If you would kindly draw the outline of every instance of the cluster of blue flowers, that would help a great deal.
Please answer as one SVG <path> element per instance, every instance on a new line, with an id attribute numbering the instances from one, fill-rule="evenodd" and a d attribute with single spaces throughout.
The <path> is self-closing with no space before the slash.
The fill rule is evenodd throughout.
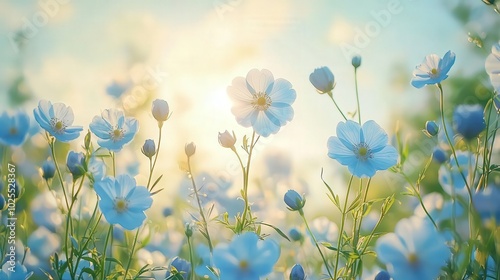
<path id="1" fill-rule="evenodd" d="M 183 146 L 187 163 L 180 164 L 187 175 L 190 206 L 182 235 L 171 228 L 162 231 L 163 225 L 153 226 L 146 213 L 153 205 L 153 197 L 161 191 L 156 188 L 163 175 L 155 177 L 155 169 L 162 142 L 162 128 L 171 116 L 168 102 L 159 99 L 152 101 L 151 112 L 159 131 L 158 140 L 146 139 L 140 150 L 149 161 L 148 181 L 143 184 L 130 172 L 117 171 L 115 164 L 117 154 L 133 141 L 139 131 L 139 120 L 118 109 L 106 109 L 92 119 L 81 150 L 73 150 L 72 142 L 80 137 L 85 128 L 74 124 L 73 110 L 65 104 L 41 100 L 33 111 L 33 116 L 47 142 L 50 156 L 39 163 L 41 185 L 48 188 L 29 201 L 30 222 L 37 226 L 26 239 L 23 261 L 3 261 L 0 279 L 24 279 L 49 276 L 61 279 L 134 279 L 148 277 L 156 279 L 207 279 L 232 280 L 287 279 L 294 280 L 317 279 L 375 279 L 379 280 L 448 279 L 483 279 L 499 277 L 498 229 L 500 189 L 494 173 L 499 171 L 496 137 L 500 110 L 500 42 L 493 47 L 485 65 L 494 90 L 486 105 L 459 104 L 448 117 L 444 110 L 444 83 L 457 57 L 449 50 L 442 58 L 435 54 L 428 55 L 415 69 L 410 83 L 416 88 L 434 85 L 439 93 L 441 119 L 425 121 L 423 132 L 434 145 L 428 153 L 429 160 L 414 179 L 406 160 L 411 152 L 398 134 L 392 140 L 382 127 L 373 120 L 362 121 L 356 75 L 361 66 L 361 56 L 352 58 L 356 87 L 357 110 L 347 118 L 336 102 L 334 73 L 326 66 L 315 69 L 308 77 L 312 85 L 322 96 L 328 96 L 344 120 L 336 124 L 335 135 L 325 139 L 325 151 L 332 164 L 348 172 L 345 188 L 332 187 L 320 173 L 328 196 L 338 214 L 338 224 L 323 216 L 308 221 L 307 191 L 298 190 L 300 185 L 289 178 L 271 179 L 261 184 L 284 186 L 289 190 L 276 190 L 270 195 L 265 191 L 255 191 L 249 174 L 254 149 L 260 139 L 277 133 L 293 118 L 296 93 L 289 81 L 275 77 L 268 69 L 252 69 L 243 77 L 236 77 L 226 91 L 233 104 L 231 110 L 238 124 L 251 130 L 251 136 L 243 136 L 239 146 L 237 134 L 226 130 L 217 134 L 220 146 L 234 154 L 241 168 L 242 182 L 238 198 L 226 194 L 233 181 L 215 182 L 215 178 L 205 173 L 197 177 L 192 168 L 198 146 L 191 142 Z M 373 199 L 369 195 L 375 176 L 388 169 L 406 181 L 405 194 L 413 198 L 408 215 L 398 215 L 401 220 L 383 226 L 395 200 L 404 200 L 395 194 Z M 0 114 L 0 142 L 6 157 L 10 148 L 21 147 L 32 134 L 29 115 L 22 111 Z M 423 193 L 425 173 L 434 172 L 439 191 Z M 64 169 L 60 166 L 57 154 L 61 148 L 58 142 L 69 143 Z M 163 206 L 163 217 L 169 227 L 179 209 Z M 119 99 L 128 86 L 115 83 L 108 88 L 109 94 Z M 272 224 L 266 221 L 266 211 L 276 211 L 278 219 Z M 17 200 L 24 194 L 19 182 L 12 182 Z M 279 205 L 263 205 L 278 195 L 284 198 Z M 9 203 L 0 192 L 0 207 L 3 211 Z M 282 228 L 290 225 L 294 225 L 285 234 Z M 371 210 L 380 205 L 380 212 Z M 262 228 L 271 228 L 270 234 Z"/>

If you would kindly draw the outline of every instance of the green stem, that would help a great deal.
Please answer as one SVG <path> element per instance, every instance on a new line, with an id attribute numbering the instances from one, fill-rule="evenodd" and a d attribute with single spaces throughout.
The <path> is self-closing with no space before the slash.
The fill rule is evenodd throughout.
<path id="1" fill-rule="evenodd" d="M 190 273 L 190 278 L 191 280 L 195 280 L 194 269 L 193 255 L 193 251 L 191 237 L 188 236 L 187 238 L 189 251 L 189 256 L 191 265 L 190 268 L 191 268 Z"/>
<path id="2" fill-rule="evenodd" d="M 361 126 L 361 117 L 360 104 L 358 90 L 357 72 L 357 67 L 354 68 L 355 82 L 356 97 L 357 103 L 357 107 L 358 121 Z"/>
<path id="3" fill-rule="evenodd" d="M 248 152 L 248 156 L 247 163 L 244 174 L 243 198 L 244 200 L 244 209 L 241 222 L 241 229 L 240 233 L 246 226 L 246 221 L 248 214 L 249 203 L 248 198 L 248 188 L 249 176 L 251 160 L 253 149 L 255 145 L 259 139 L 259 136 L 255 141 L 255 136 L 256 134 L 254 129 L 252 136 L 251 142 L 250 143 L 250 147 Z"/>
<path id="4" fill-rule="evenodd" d="M 158 144 L 153 164 L 150 168 L 150 172 L 148 180 L 147 187 L 149 189 L 154 169 L 155 168 L 159 153 L 161 144 L 162 134 L 162 126 L 159 126 L 159 131 Z M 152 191 L 152 188 L 149 190 Z"/>
<path id="5" fill-rule="evenodd" d="M 337 104 L 331 92 L 329 92 L 327 93 L 333 102 L 335 106 L 340 113 L 344 119 L 345 120 L 347 121 L 347 119 L 343 112 L 342 111 Z"/>
<path id="6" fill-rule="evenodd" d="M 213 247 L 208 228 L 208 223 L 204 213 L 200 198 L 199 196 L 198 189 L 195 182 L 191 167 L 190 158 L 189 156 L 188 159 L 188 170 L 191 181 L 195 195 L 198 206 L 199 212 L 202 219 L 202 226 L 206 234 L 206 236 L 208 243 L 210 251 L 211 252 L 213 251 Z"/>
<path id="7" fill-rule="evenodd" d="M 443 127 L 446 139 L 447 139 L 448 143 L 449 144 L 458 170 L 461 176 L 464 181 L 467 188 L 467 190 L 469 194 L 470 201 L 472 204 L 472 193 L 468 182 L 463 173 L 459 164 L 454 145 L 449 136 L 446 124 L 444 113 L 444 95 L 442 87 L 440 83 L 437 84 L 440 94 L 440 110 Z"/>
<path id="8" fill-rule="evenodd" d="M 337 279 L 338 273 L 338 266 L 339 262 L 340 252 L 342 249 L 342 242 L 346 216 L 346 212 L 348 201 L 350 191 L 352 183 L 354 177 L 352 174 L 351 177 L 349 181 L 345 200 L 342 212 L 341 221 L 341 225 L 337 244 L 337 248 L 334 272 L 335 279 Z"/>
<path id="9" fill-rule="evenodd" d="M 371 177 L 370 177 L 366 185 L 366 186 L 362 202 L 362 211 L 359 218 L 359 221 L 357 229 L 355 232 L 354 237 L 354 242 L 353 244 L 355 249 L 357 248 L 358 240 L 359 242 L 359 237 L 361 229 L 363 219 L 364 215 L 364 209 L 367 198 L 368 193 L 370 184 L 371 184 Z"/>
<path id="10" fill-rule="evenodd" d="M 110 225 L 107 233 L 104 245 L 102 258 L 101 263 L 101 272 L 102 277 L 101 278 L 102 280 L 105 279 L 105 268 L 107 249 L 110 237 L 112 233 L 113 227 L 113 225 Z"/>
<path id="11" fill-rule="evenodd" d="M 135 252 L 135 249 L 138 237 L 140 226 L 136 231 L 131 252 L 126 268 L 124 276 L 124 279 L 127 279 L 128 273 L 132 260 L 133 257 Z"/>
<path id="12" fill-rule="evenodd" d="M 117 178 L 116 177 L 116 168 L 115 157 L 115 153 L 113 152 L 111 152 L 112 163 L 112 167 L 113 177 Z"/>
<path id="13" fill-rule="evenodd" d="M 303 209 L 299 210 L 299 213 L 302 218 L 311 237 L 323 261 L 328 273 L 330 277 L 330 279 L 334 279 L 331 272 L 327 261 L 326 260 L 325 256 L 323 254 L 322 250 L 321 250 L 315 237 L 308 224 L 307 219 L 306 219 L 302 210 Z"/>

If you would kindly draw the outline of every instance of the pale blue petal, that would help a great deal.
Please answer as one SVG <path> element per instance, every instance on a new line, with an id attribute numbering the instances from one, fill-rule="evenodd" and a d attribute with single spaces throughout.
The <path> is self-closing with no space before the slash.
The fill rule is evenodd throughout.
<path id="1" fill-rule="evenodd" d="M 264 69 L 260 71 L 257 69 L 251 69 L 248 73 L 246 77 L 247 88 L 251 94 L 260 93 L 270 93 L 265 90 L 272 89 L 272 87 L 274 82 L 274 78 L 272 73 L 268 69 Z"/>
<path id="2" fill-rule="evenodd" d="M 359 124 L 353 121 L 349 120 L 345 121 L 347 122 L 340 122 L 337 126 L 336 133 L 337 131 L 337 136 L 340 140 L 348 149 L 353 150 L 356 145 L 360 144 L 360 132 L 361 128 Z"/>
<path id="3" fill-rule="evenodd" d="M 371 120 L 364 123 L 362 127 L 362 131 L 365 139 L 365 142 L 371 150 L 372 152 L 376 152 L 382 150 L 386 146 L 388 141 L 388 137 L 384 130 L 375 122 L 375 121 Z"/>
<path id="4" fill-rule="evenodd" d="M 374 176 L 376 172 L 376 168 L 373 167 L 370 161 L 357 160 L 355 165 L 348 165 L 348 170 L 349 168 L 350 173 L 360 178 L 368 177 L 372 177 Z"/>
<path id="5" fill-rule="evenodd" d="M 296 97 L 296 92 L 292 88 L 292 86 L 290 82 L 284 79 L 280 79 L 275 80 L 274 85 L 272 90 L 269 94 L 270 99 L 271 97 L 272 102 L 291 104 L 295 101 Z"/>
<path id="6" fill-rule="evenodd" d="M 398 157 L 398 153 L 396 149 L 392 146 L 387 145 L 389 146 L 386 146 L 381 150 L 373 154 L 371 159 L 369 159 L 369 160 L 375 169 L 379 170 L 385 170 L 393 166 L 397 163 Z"/>
<path id="7" fill-rule="evenodd" d="M 328 149 L 328 156 L 333 159 L 336 159 L 340 164 L 345 165 L 355 165 L 357 161 L 357 159 L 353 151 L 347 148 L 337 137 L 333 136 L 328 139 L 327 145 Z"/>

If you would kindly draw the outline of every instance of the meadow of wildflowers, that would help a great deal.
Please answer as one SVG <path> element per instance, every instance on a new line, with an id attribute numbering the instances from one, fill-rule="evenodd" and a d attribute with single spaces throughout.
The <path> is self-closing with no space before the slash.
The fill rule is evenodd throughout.
<path id="1" fill-rule="evenodd" d="M 500 41 L 490 42 L 469 34 L 469 38 L 480 50 L 481 78 L 456 78 L 455 63 L 463 59 L 451 49 L 445 53 L 411 57 L 410 61 L 421 61 L 408 69 L 401 79 L 422 95 L 431 95 L 428 110 L 413 121 L 402 115 L 392 127 L 366 113 L 369 103 L 358 78 L 365 70 L 366 59 L 358 54 L 349 57 L 348 69 L 352 79 L 351 94 L 338 93 L 340 81 L 334 67 L 319 65 L 298 81 L 280 75 L 272 69 L 251 68 L 237 71 L 220 85 L 225 89 L 223 105 L 216 108 L 230 112 L 232 126 L 207 136 L 219 144 L 218 150 L 205 151 L 205 143 L 187 141 L 173 148 L 178 133 L 170 128 L 187 116 L 181 113 L 183 100 L 151 91 L 148 98 L 133 109 L 125 100 L 134 84 L 129 81 L 114 81 L 105 89 L 113 101 L 105 108 L 85 108 L 85 112 L 93 112 L 89 123 L 80 123 L 75 116 L 82 104 L 41 97 L 34 103 L 19 102 L 0 112 L 0 211 L 0 253 L 2 257 L 0 279 L 168 279 L 257 280 L 374 279 L 378 280 L 475 279 L 500 279 L 500 190 L 500 147 L 496 138 L 500 125 Z M 322 98 L 322 107 L 313 108 L 311 114 L 326 111 L 332 112 L 332 119 L 323 121 L 330 136 L 320 139 L 327 166 L 316 165 L 309 159 L 299 159 L 300 165 L 316 168 L 316 179 L 301 178 L 291 166 L 290 158 L 261 148 L 286 131 L 300 111 L 294 109 L 303 101 L 301 94 Z M 228 155 L 234 159 L 231 175 L 223 177 L 199 167 L 218 164 L 216 158 Z M 455 91 L 472 83 L 481 91 L 483 99 L 463 102 L 452 100 Z M 289 139 L 292 154 L 309 149 L 308 143 Z M 206 116 L 188 130 L 195 130 L 210 125 Z M 495 1 L 483 1 L 493 14 L 499 13 Z M 169 160 L 179 166 L 175 171 L 163 167 Z M 350 99 L 355 108 L 343 109 L 344 99 Z M 220 7 L 235 9 L 238 4 L 231 1 Z M 304 134 L 313 133 L 310 127 L 300 127 Z M 432 143 L 425 149 L 419 149 L 419 142 Z M 299 92 L 305 80 L 309 93 Z M 176 193 L 168 190 L 175 184 L 181 185 Z M 173 182 L 178 173 L 182 178 L 181 183 Z M 150 86 L 142 83 L 139 90 Z M 315 196 L 312 187 L 321 195 Z"/>

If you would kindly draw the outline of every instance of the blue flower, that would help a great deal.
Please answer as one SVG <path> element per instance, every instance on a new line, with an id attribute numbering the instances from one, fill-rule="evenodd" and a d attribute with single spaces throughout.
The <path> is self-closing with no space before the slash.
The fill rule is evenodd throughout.
<path id="1" fill-rule="evenodd" d="M 218 244 L 213 252 L 213 260 L 214 264 L 220 271 L 220 280 L 255 280 L 272 272 L 273 268 L 279 257 L 280 253 L 280 248 L 273 240 L 259 240 L 259 238 L 254 232 L 247 232 L 233 238 L 231 244 Z"/>
<path id="2" fill-rule="evenodd" d="M 438 179 L 444 191 L 450 195 L 457 195 L 465 197 L 468 196 L 468 192 L 466 183 L 463 178 L 465 177 L 468 183 L 474 174 L 469 174 L 469 170 L 475 167 L 476 160 L 475 155 L 469 152 L 457 151 L 456 153 L 459 166 L 457 166 L 455 159 L 452 154 L 449 159 L 449 164 L 442 164 L 438 172 Z M 479 178 L 479 177 L 475 168 L 475 178 Z M 463 175 L 462 177 L 461 172 Z"/>
<path id="3" fill-rule="evenodd" d="M 498 43 L 492 46 L 492 50 L 490 55 L 487 58 L 485 64 L 485 68 L 490 78 L 491 83 L 495 89 L 496 92 L 500 92 L 500 42 L 498 42 Z"/>
<path id="4" fill-rule="evenodd" d="M 391 279 L 390 275 L 387 271 L 383 270 L 381 271 L 376 275 L 374 280 L 389 280 Z"/>
<path id="5" fill-rule="evenodd" d="M 436 279 L 440 273 L 442 268 L 450 257 L 451 253 L 450 249 L 446 246 L 446 240 L 435 228 L 428 220 L 416 217 L 410 217 L 412 218 L 400 220 L 396 226 L 394 233 L 390 233 L 383 236 L 377 240 L 376 247 L 377 256 L 382 262 L 386 264 L 389 274 L 396 280 L 411 280 Z"/>
<path id="6" fill-rule="evenodd" d="M 43 163 L 41 168 L 42 172 L 42 177 L 46 180 L 53 178 L 56 170 L 54 162 L 52 160 L 48 159 Z"/>
<path id="7" fill-rule="evenodd" d="M 398 154 L 395 148 L 387 144 L 388 140 L 388 136 L 382 128 L 372 120 L 368 121 L 361 127 L 358 123 L 348 120 L 345 122 L 340 122 L 337 127 L 337 137 L 333 136 L 328 139 L 328 157 L 335 159 L 342 165 L 346 165 L 351 173 L 358 177 L 370 177 L 374 176 L 377 170 L 385 170 L 396 164 L 398 159 Z"/>
<path id="8" fill-rule="evenodd" d="M 433 54 L 426 56 L 422 63 L 418 66 L 416 68 L 413 73 L 413 77 L 411 83 L 415 88 L 421 88 L 426 85 L 438 84 L 449 76 L 447 74 L 453 65 L 455 61 L 455 54 L 449 50 L 442 59 L 437 55 Z"/>
<path id="9" fill-rule="evenodd" d="M 67 161 L 66 165 L 73 176 L 74 181 L 75 180 L 84 175 L 86 171 L 85 157 L 83 153 L 81 152 L 78 153 L 73 151 L 68 152 Z"/>
<path id="10" fill-rule="evenodd" d="M 204 279 L 209 279 L 216 280 L 217 278 L 214 274 L 209 268 L 214 266 L 211 263 L 211 254 L 208 246 L 204 245 L 205 244 L 201 244 L 196 248 L 196 252 L 199 258 L 201 259 L 202 263 L 196 267 L 195 268 L 194 270 L 196 274 Z"/>
<path id="11" fill-rule="evenodd" d="M 28 271 L 24 265 L 17 261 L 16 260 L 14 267 L 14 271 L 8 270 L 11 266 L 10 262 L 5 262 L 2 267 L 2 270 L 0 270 L 0 279 L 22 280 L 29 279 L 33 274 L 33 272 L 28 272 Z"/>
<path id="12" fill-rule="evenodd" d="M 433 150 L 432 157 L 437 163 L 441 164 L 447 161 L 448 160 L 448 156 L 445 150 L 444 150 L 438 146 L 436 146 Z"/>
<path id="13" fill-rule="evenodd" d="M 337 225 L 326 217 L 322 216 L 316 218 L 311 221 L 311 231 L 312 233 L 318 241 L 323 241 L 333 243 L 331 242 L 335 242 L 338 238 L 339 230 Z M 313 241 L 312 239 L 311 237 L 311 241 Z"/>
<path id="14" fill-rule="evenodd" d="M 95 116 L 92 122 L 89 126 L 91 131 L 99 138 L 98 143 L 101 147 L 106 148 L 111 151 L 117 152 L 121 150 L 125 144 L 129 143 L 133 138 L 138 130 L 138 124 L 136 118 L 125 117 L 123 112 L 115 109 L 107 109 L 102 112 L 101 116 Z"/>
<path id="15" fill-rule="evenodd" d="M 358 55 L 354 55 L 356 56 L 353 56 L 351 62 L 354 68 L 356 68 L 360 67 L 362 61 L 362 57 Z"/>
<path id="16" fill-rule="evenodd" d="M 281 127 L 293 119 L 294 111 L 291 105 L 295 100 L 296 94 L 290 82 L 284 79 L 274 79 L 273 74 L 268 70 L 265 69 L 261 70 L 253 69 L 247 73 L 246 79 L 242 77 L 235 78 L 227 90 L 229 95 L 233 102 L 232 112 L 235 116 L 238 123 L 244 127 L 248 127 L 252 126 L 256 133 L 264 137 L 277 133 Z"/>
<path id="17" fill-rule="evenodd" d="M 108 95 L 117 99 L 121 98 L 124 93 L 131 87 L 131 83 L 129 82 L 120 82 L 114 81 L 109 85 L 107 86 L 106 91 Z"/>
<path id="18" fill-rule="evenodd" d="M 471 140 L 475 138 L 485 129 L 486 125 L 484 120 L 484 116 L 483 107 L 480 105 L 458 105 L 453 114 L 453 127 L 456 132 L 461 135 L 467 140 Z"/>
<path id="19" fill-rule="evenodd" d="M 307 276 L 306 276 L 303 268 L 300 264 L 296 264 L 292 267 L 292 271 L 291 269 L 289 280 L 305 280 Z"/>
<path id="20" fill-rule="evenodd" d="M 172 267 L 173 268 L 175 268 L 180 274 L 184 280 L 190 279 L 189 277 L 191 269 L 191 265 L 187 260 L 177 257 L 175 257 L 170 264 L 167 272 L 166 275 L 167 279 L 171 274 Z M 178 278 L 173 278 L 176 279 Z"/>
<path id="21" fill-rule="evenodd" d="M 443 221 L 448 220 L 459 217 L 463 215 L 464 211 L 463 207 L 457 202 L 449 201 L 450 200 L 445 201 L 442 195 L 438 193 L 434 192 L 428 194 L 424 196 L 422 201 L 429 215 L 433 218 L 435 222 L 439 223 Z M 424 218 L 428 215 L 423 209 L 420 204 L 414 210 L 415 217 L 416 216 Z"/>
<path id="22" fill-rule="evenodd" d="M 115 178 L 111 177 L 107 177 L 102 180 L 95 183 L 94 188 L 100 198 L 99 203 L 99 207 L 109 224 L 118 224 L 129 231 L 140 227 L 146 218 L 144 211 L 150 208 L 152 204 L 152 199 L 149 191 L 144 186 L 136 186 L 136 180 L 128 175 L 121 175 Z"/>
<path id="23" fill-rule="evenodd" d="M 488 220 L 493 219 L 498 223 L 500 220 L 500 204 L 498 203 L 500 200 L 500 190 L 497 186 L 493 185 L 486 186 L 486 188 L 474 193 L 472 198 L 473 200 L 473 204 L 477 212 L 484 221 Z"/>
<path id="24" fill-rule="evenodd" d="M 61 103 L 55 103 L 53 104 L 49 101 L 41 100 L 37 108 L 34 109 L 34 117 L 41 127 L 58 140 L 62 142 L 69 142 L 79 137 L 80 133 L 83 129 L 81 126 L 72 126 L 74 119 L 72 108 Z"/>
<path id="25" fill-rule="evenodd" d="M 75 279 L 82 280 L 91 280 L 93 279 L 92 275 L 89 274 L 85 272 L 81 272 L 83 271 L 83 269 L 87 268 L 91 270 L 93 270 L 93 263 L 87 260 L 80 260 L 77 266 L 76 271 L 75 277 L 71 277 L 70 271 L 66 270 L 62 277 L 62 280 L 71 280 Z M 91 256 L 86 256 L 89 257 Z"/>
<path id="26" fill-rule="evenodd" d="M 331 92 L 335 86 L 335 79 L 333 74 L 329 68 L 325 66 L 323 67 L 317 68 L 310 74 L 309 79 L 311 83 L 317 90 L 320 94 Z"/>
<path id="27" fill-rule="evenodd" d="M 106 166 L 104 162 L 100 159 L 98 157 L 92 156 L 88 162 L 87 171 L 91 174 L 94 181 L 99 181 L 103 179 L 103 178 L 106 174 Z"/>
<path id="28" fill-rule="evenodd" d="M 288 234 L 293 241 L 301 241 L 302 243 L 303 237 L 303 236 L 301 232 L 297 229 L 295 228 L 293 228 L 289 230 Z"/>
<path id="29" fill-rule="evenodd" d="M 285 193 L 284 198 L 284 200 L 285 204 L 289 207 L 289 210 L 294 211 L 299 211 L 303 208 L 305 204 L 305 200 L 300 194 L 293 190 L 289 190 Z"/>
<path id="30" fill-rule="evenodd" d="M 29 124 L 30 122 L 29 117 L 25 112 L 19 111 L 14 114 L 9 114 L 5 111 L 0 117 L 0 143 L 7 145 L 19 146 L 24 142 L 28 134 L 30 126 Z"/>
<path id="31" fill-rule="evenodd" d="M 156 154 L 156 149 L 154 140 L 150 139 L 146 139 L 144 143 L 142 148 L 141 151 L 144 155 L 150 159 Z"/>
<path id="32" fill-rule="evenodd" d="M 435 123 L 437 122 L 431 121 L 427 121 L 425 125 L 425 129 L 424 132 L 430 137 L 437 135 L 439 131 L 439 126 Z"/>

